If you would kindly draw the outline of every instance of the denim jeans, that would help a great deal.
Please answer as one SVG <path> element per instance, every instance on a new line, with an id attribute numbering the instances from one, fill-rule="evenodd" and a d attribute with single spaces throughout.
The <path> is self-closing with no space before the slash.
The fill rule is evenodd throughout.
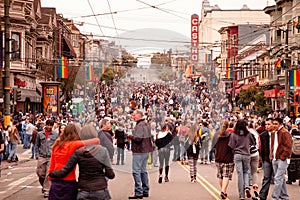
<path id="1" fill-rule="evenodd" d="M 200 150 L 200 157 L 201 161 L 208 161 L 209 151 L 209 142 L 204 142 L 202 145 L 202 146 Z"/>
<path id="2" fill-rule="evenodd" d="M 16 159 L 16 154 L 17 142 L 11 142 L 10 145 L 11 148 L 10 151 L 8 158 L 8 160 L 12 161 Z"/>
<path id="3" fill-rule="evenodd" d="M 24 143 L 23 147 L 26 148 L 30 148 L 30 142 L 32 135 L 31 134 L 27 134 L 27 132 L 24 136 Z"/>
<path id="4" fill-rule="evenodd" d="M 149 188 L 148 173 L 146 168 L 149 154 L 147 153 L 140 153 L 142 154 L 137 153 L 133 153 L 132 160 L 132 172 L 135 184 L 134 187 L 135 187 L 134 191 L 136 196 L 141 196 L 144 194 L 148 194 L 149 192 Z"/>
<path id="5" fill-rule="evenodd" d="M 254 186 L 258 186 L 258 175 L 257 171 L 259 159 L 259 155 L 254 156 L 250 157 L 250 170 L 251 174 L 250 175 L 253 187 Z"/>
<path id="6" fill-rule="evenodd" d="M 108 189 L 106 188 L 107 189 L 92 191 L 79 191 L 77 196 L 77 200 L 107 200 L 111 199 Z"/>
<path id="7" fill-rule="evenodd" d="M 117 164 L 121 163 L 120 162 L 120 158 L 121 160 L 122 165 L 124 162 L 124 151 L 125 145 L 123 146 L 118 146 L 117 149 Z"/>
<path id="8" fill-rule="evenodd" d="M 236 168 L 238 176 L 238 185 L 239 197 L 241 198 L 245 198 L 245 189 L 248 188 L 249 188 L 249 182 L 250 164 L 250 156 L 239 154 L 235 154 L 234 157 L 234 161 Z"/>
<path id="9" fill-rule="evenodd" d="M 264 161 L 262 164 L 263 172 L 264 170 L 264 175 L 261 188 L 259 194 L 259 198 L 262 200 L 266 200 L 268 196 L 269 189 L 271 181 L 272 181 L 273 171 L 272 163 L 267 161 Z"/>
<path id="10" fill-rule="evenodd" d="M 285 200 L 289 200 L 289 195 L 288 197 L 286 186 L 285 175 L 288 165 L 287 160 L 281 161 L 283 160 L 278 159 L 272 161 L 272 165 L 274 170 L 274 186 L 272 194 L 272 200 L 276 200 L 280 198 L 281 199 Z"/>

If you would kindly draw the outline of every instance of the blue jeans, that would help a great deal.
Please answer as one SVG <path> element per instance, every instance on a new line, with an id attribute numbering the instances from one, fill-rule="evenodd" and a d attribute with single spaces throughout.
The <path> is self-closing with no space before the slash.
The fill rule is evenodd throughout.
<path id="1" fill-rule="evenodd" d="M 288 167 L 287 159 L 283 161 L 279 159 L 272 161 L 272 165 L 274 170 L 275 177 L 274 175 L 274 186 L 272 194 L 272 200 L 276 200 L 280 198 L 281 199 L 285 200 L 289 200 L 289 196 L 288 196 L 286 187 L 285 174 Z"/>
<path id="2" fill-rule="evenodd" d="M 264 170 L 264 175 L 262 183 L 262 186 L 259 193 L 259 198 L 262 200 L 266 200 L 268 196 L 269 189 L 271 181 L 272 181 L 273 171 L 272 163 L 267 161 L 264 161 L 262 164 L 263 172 Z"/>
<path id="3" fill-rule="evenodd" d="M 249 182 L 250 164 L 250 156 L 239 154 L 235 154 L 234 157 L 234 161 L 236 168 L 238 176 L 238 185 L 239 197 L 241 198 L 245 198 L 245 189 L 248 188 L 249 188 Z"/>
<path id="4" fill-rule="evenodd" d="M 77 196 L 77 200 L 107 200 L 111 199 L 108 189 L 106 188 L 107 189 L 92 191 L 79 191 Z"/>
<path id="5" fill-rule="evenodd" d="M 24 136 L 24 143 L 23 147 L 26 148 L 30 148 L 30 142 L 32 135 L 31 134 L 27 134 L 27 132 Z"/>
<path id="6" fill-rule="evenodd" d="M 136 196 L 141 196 L 144 194 L 149 194 L 149 188 L 148 173 L 146 168 L 149 154 L 147 153 L 137 154 L 139 153 L 133 153 L 132 160 L 132 172 L 135 184 L 135 188 L 134 191 Z"/>
<path id="7" fill-rule="evenodd" d="M 17 142 L 12 142 L 11 141 L 10 146 L 11 147 L 9 155 L 7 160 L 8 160 L 12 161 L 16 159 L 16 154 Z"/>

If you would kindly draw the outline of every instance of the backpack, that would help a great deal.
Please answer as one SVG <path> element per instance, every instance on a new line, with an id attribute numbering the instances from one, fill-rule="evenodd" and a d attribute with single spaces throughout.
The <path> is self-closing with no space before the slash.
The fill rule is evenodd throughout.
<path id="1" fill-rule="evenodd" d="M 250 154 L 253 154 L 257 152 L 258 150 L 256 144 L 257 146 L 256 141 L 254 134 L 250 133 L 252 135 L 250 137 L 252 138 L 250 139 L 254 141 L 254 144 L 252 145 L 250 145 Z"/>
<path id="2" fill-rule="evenodd" d="M 297 138 L 293 137 L 292 148 L 292 153 L 296 155 L 300 155 L 300 138 Z"/>

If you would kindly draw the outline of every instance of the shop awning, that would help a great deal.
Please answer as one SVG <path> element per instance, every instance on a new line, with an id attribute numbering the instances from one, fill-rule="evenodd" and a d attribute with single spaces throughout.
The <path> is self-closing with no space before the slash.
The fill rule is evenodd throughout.
<path id="1" fill-rule="evenodd" d="M 67 54 L 64 56 L 75 58 L 76 56 L 75 50 L 74 49 L 71 43 L 68 38 L 64 37 L 63 38 L 64 43 L 63 50 L 63 54 Z"/>
<path id="2" fill-rule="evenodd" d="M 25 102 L 27 97 L 28 98 L 30 99 L 30 102 L 41 103 L 41 97 L 36 91 L 32 90 L 19 89 L 17 89 L 21 91 L 21 98 L 20 102 Z"/>
<path id="3" fill-rule="evenodd" d="M 247 84 L 244 85 L 240 88 L 246 90 L 251 87 L 256 87 L 258 84 L 258 82 L 253 82 L 255 83 Z"/>
<path id="4" fill-rule="evenodd" d="M 243 84 L 239 84 L 235 85 L 235 88 L 236 90 L 240 88 Z M 225 91 L 228 93 L 232 92 L 232 88 L 229 88 Z"/>
<path id="5" fill-rule="evenodd" d="M 271 98 L 284 97 L 285 95 L 285 91 L 284 89 L 276 88 L 278 89 L 265 90 L 264 92 L 264 96 L 267 98 Z"/>

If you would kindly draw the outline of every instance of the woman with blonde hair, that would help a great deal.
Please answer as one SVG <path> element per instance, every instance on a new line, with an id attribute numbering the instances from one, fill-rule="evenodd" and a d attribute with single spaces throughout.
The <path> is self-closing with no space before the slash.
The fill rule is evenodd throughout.
<path id="1" fill-rule="evenodd" d="M 64 167 L 70 157 L 76 149 L 86 145 L 93 144 L 99 144 L 100 142 L 98 138 L 91 139 L 89 140 L 81 141 L 78 132 L 80 131 L 80 127 L 79 127 L 74 124 L 68 124 L 65 128 L 64 132 L 58 138 L 55 142 L 52 149 L 52 153 L 50 161 L 49 174 L 54 170 L 59 170 Z M 75 171 L 75 167 L 67 176 L 61 179 L 51 179 L 51 187 L 49 193 L 49 200 L 67 200 L 76 199 L 77 195 L 77 187 Z"/>
<path id="2" fill-rule="evenodd" d="M 234 156 L 232 150 L 228 145 L 231 135 L 227 130 L 228 126 L 229 128 L 229 123 L 226 119 L 222 124 L 218 138 L 215 147 L 216 149 L 215 156 L 217 171 L 217 176 L 219 180 L 219 184 L 221 189 L 221 199 L 227 199 L 227 189 L 229 182 L 232 178 L 232 176 L 234 169 L 234 159 L 233 161 Z"/>
<path id="3" fill-rule="evenodd" d="M 185 147 L 187 152 L 188 162 L 190 169 L 190 173 L 191 181 L 192 183 L 196 182 L 197 168 L 197 161 L 199 156 L 200 146 L 201 146 L 200 139 L 198 133 L 198 129 L 197 124 L 192 124 L 187 133 L 188 136 L 186 141 L 185 143 Z"/>

